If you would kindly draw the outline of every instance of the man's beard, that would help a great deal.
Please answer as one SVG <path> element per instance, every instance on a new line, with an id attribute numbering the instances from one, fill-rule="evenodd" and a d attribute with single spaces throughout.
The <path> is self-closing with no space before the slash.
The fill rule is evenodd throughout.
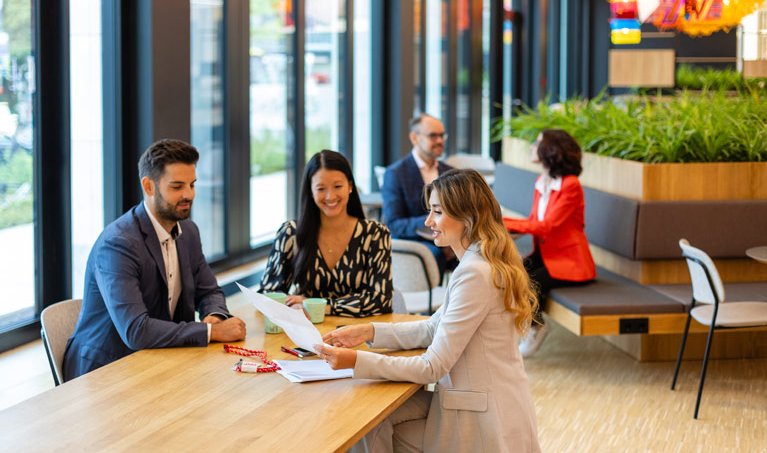
<path id="1" fill-rule="evenodd" d="M 155 199 L 155 208 L 157 217 L 167 221 L 176 222 L 190 218 L 193 199 L 181 199 L 177 205 L 170 205 L 162 196 L 158 190 Z M 189 202 L 189 209 L 184 212 L 179 212 L 177 208 L 178 204 L 184 203 Z"/>

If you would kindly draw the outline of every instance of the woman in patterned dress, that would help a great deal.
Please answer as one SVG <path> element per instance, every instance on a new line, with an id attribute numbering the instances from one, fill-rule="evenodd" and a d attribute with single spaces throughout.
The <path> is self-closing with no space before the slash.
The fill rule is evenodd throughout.
<path id="1" fill-rule="evenodd" d="M 391 313 L 392 286 L 391 273 L 391 247 L 389 230 L 383 225 L 365 217 L 349 163 L 339 152 L 324 150 L 312 156 L 306 166 L 302 183 L 299 218 L 284 223 L 279 229 L 261 281 L 260 292 L 283 292 L 289 294 L 286 304 L 301 307 L 305 298 L 319 297 L 328 300 L 326 314 L 353 317 L 364 317 Z"/>

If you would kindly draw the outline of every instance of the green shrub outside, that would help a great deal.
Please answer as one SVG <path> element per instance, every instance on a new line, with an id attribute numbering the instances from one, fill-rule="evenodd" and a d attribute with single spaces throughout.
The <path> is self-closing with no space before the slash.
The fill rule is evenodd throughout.
<path id="1" fill-rule="evenodd" d="M 251 176 L 266 175 L 285 170 L 287 164 L 286 135 L 284 131 L 267 131 L 260 132 L 251 138 L 251 151 L 250 156 Z M 319 151 L 330 148 L 330 127 L 325 127 L 306 130 L 306 160 Z"/>
<path id="2" fill-rule="evenodd" d="M 25 186 L 31 186 L 33 179 L 33 160 L 30 152 L 22 150 L 13 152 L 6 150 L 0 157 L 0 229 L 33 222 L 33 194 L 31 190 L 21 196 L 16 193 L 19 188 Z"/>
<path id="3" fill-rule="evenodd" d="M 669 99 L 642 95 L 636 97 L 611 99 L 602 94 L 591 100 L 573 99 L 551 106 L 545 100 L 534 108 L 524 107 L 520 113 L 507 121 L 499 121 L 494 124 L 493 136 L 496 141 L 506 135 L 533 141 L 541 130 L 548 128 L 562 128 L 574 136 L 585 151 L 608 156 L 650 163 L 685 162 L 724 162 L 767 161 L 767 100 L 761 91 L 752 90 L 738 96 L 730 96 L 722 90 L 695 92 L 683 91 Z"/>

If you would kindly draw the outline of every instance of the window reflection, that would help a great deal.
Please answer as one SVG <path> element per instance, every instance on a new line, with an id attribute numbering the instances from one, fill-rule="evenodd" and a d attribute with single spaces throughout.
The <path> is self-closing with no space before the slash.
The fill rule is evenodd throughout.
<path id="1" fill-rule="evenodd" d="M 200 151 L 200 159 L 197 165 L 197 175 L 196 192 L 192 217 L 199 228 L 206 258 L 210 259 L 225 254 L 225 219 L 224 212 L 225 176 L 224 165 L 223 76 L 224 72 L 223 51 L 223 0 L 192 0 L 190 4 L 191 8 L 191 27 L 190 31 L 191 43 L 191 142 Z"/>
<path id="2" fill-rule="evenodd" d="M 0 283 L 3 293 L 0 303 L 0 330 L 9 325 L 33 317 L 35 300 L 34 267 L 35 248 L 34 239 L 33 122 L 33 110 L 32 97 L 35 90 L 34 72 L 35 68 L 32 47 L 32 15 L 31 2 L 19 0 L 5 0 L 0 11 L 0 251 Z"/>
<path id="3" fill-rule="evenodd" d="M 357 0 L 354 4 L 354 97 L 354 157 L 353 161 L 355 181 L 360 190 L 367 193 L 371 192 L 371 171 L 372 165 L 371 160 L 372 114 L 371 110 L 372 100 L 372 63 L 371 0 Z"/>
<path id="4" fill-rule="evenodd" d="M 84 275 L 89 253 L 104 224 L 103 193 L 102 87 L 101 80 L 102 63 L 101 58 L 101 0 L 82 0 L 70 3 L 70 52 L 71 116 L 71 167 L 72 251 L 72 297 L 81 298 L 83 294 Z"/>
<path id="5" fill-rule="evenodd" d="M 340 88 L 340 75 L 343 64 L 340 50 L 345 29 L 344 2 L 340 0 L 315 0 L 305 3 L 306 13 L 305 74 L 306 155 L 310 156 L 323 149 L 339 150 L 339 106 L 343 101 Z"/>
<path id="6" fill-rule="evenodd" d="M 288 89 L 291 61 L 293 54 L 291 42 L 294 31 L 292 4 L 291 0 L 250 0 L 250 174 L 250 236 L 252 245 L 272 239 L 277 228 L 287 217 L 288 174 L 287 157 L 293 145 L 291 138 L 293 132 L 288 126 L 288 109 L 291 93 Z"/>

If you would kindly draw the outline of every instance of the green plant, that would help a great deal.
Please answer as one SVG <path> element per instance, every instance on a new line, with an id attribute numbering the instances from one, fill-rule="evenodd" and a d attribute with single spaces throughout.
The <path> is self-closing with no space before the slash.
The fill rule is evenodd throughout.
<path id="1" fill-rule="evenodd" d="M 494 128 L 496 140 L 504 134 L 532 141 L 544 128 L 562 128 L 575 137 L 585 151 L 626 159 L 651 163 L 676 162 L 767 161 L 767 103 L 760 91 L 750 91 L 739 96 L 729 96 L 721 91 L 706 91 L 694 94 L 685 91 L 670 99 L 646 96 L 624 99 L 611 99 L 602 94 L 591 100 L 573 99 L 551 106 L 544 101 L 534 108 L 525 107 L 521 113 L 505 122 L 497 123 Z"/>
<path id="2" fill-rule="evenodd" d="M 741 73 L 734 69 L 716 69 L 687 65 L 680 65 L 676 71 L 676 88 L 686 90 L 722 90 L 743 92 L 758 91 L 765 91 L 765 83 L 766 79 L 754 78 L 756 79 L 744 79 Z"/>

